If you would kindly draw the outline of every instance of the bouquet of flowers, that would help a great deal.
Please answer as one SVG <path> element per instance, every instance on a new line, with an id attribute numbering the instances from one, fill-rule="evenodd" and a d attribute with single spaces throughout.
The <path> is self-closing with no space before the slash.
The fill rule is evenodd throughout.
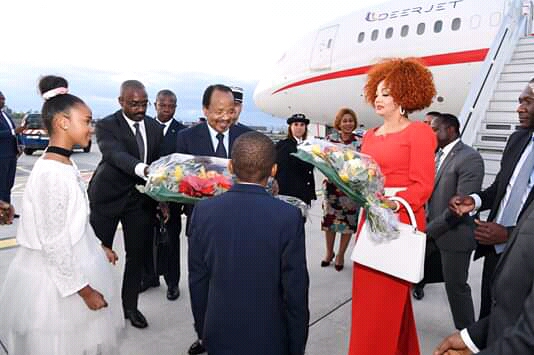
<path id="1" fill-rule="evenodd" d="M 392 210 L 386 207 L 383 202 L 384 198 L 384 178 L 377 163 L 369 156 L 356 152 L 353 147 L 341 145 L 318 139 L 311 139 L 298 146 L 298 151 L 292 155 L 315 166 L 334 184 L 345 194 L 363 207 L 366 211 L 366 215 L 374 240 L 380 241 L 397 238 L 399 234 L 398 229 L 398 221 Z"/>
<path id="2" fill-rule="evenodd" d="M 228 190 L 233 184 L 233 178 L 227 169 L 228 159 L 213 157 L 197 156 L 175 153 L 161 158 L 150 165 L 147 182 L 142 191 L 157 201 L 161 201 L 187 203 L 194 203 L 201 199 L 218 195 Z"/>
<path id="3" fill-rule="evenodd" d="M 146 185 L 138 187 L 140 191 L 161 202 L 175 202 L 192 204 L 202 199 L 216 196 L 229 190 L 234 183 L 234 178 L 227 169 L 229 159 L 213 157 L 191 155 L 175 153 L 161 158 L 150 165 Z M 297 198 L 283 195 L 273 196 L 299 208 L 304 216 L 306 216 L 308 207 L 304 202 Z M 272 180 L 266 188 L 271 193 Z"/>

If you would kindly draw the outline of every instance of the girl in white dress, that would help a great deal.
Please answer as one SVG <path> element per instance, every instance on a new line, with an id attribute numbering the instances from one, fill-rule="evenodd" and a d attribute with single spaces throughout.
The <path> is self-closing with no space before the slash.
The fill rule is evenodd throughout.
<path id="1" fill-rule="evenodd" d="M 119 289 L 110 262 L 114 264 L 118 258 L 114 252 L 101 246 L 88 221 L 89 207 L 84 184 L 74 163 L 69 157 L 74 145 L 87 146 L 91 138 L 91 111 L 81 99 L 68 93 L 66 79 L 53 76 L 46 76 L 40 80 L 39 89 L 45 101 L 42 110 L 42 118 L 50 136 L 49 146 L 43 156 L 37 160 L 27 182 L 23 198 L 21 218 L 17 233 L 18 250 L 9 268 L 0 292 L 0 340 L 10 355 L 101 355 L 118 354 L 120 332 L 124 325 Z"/>

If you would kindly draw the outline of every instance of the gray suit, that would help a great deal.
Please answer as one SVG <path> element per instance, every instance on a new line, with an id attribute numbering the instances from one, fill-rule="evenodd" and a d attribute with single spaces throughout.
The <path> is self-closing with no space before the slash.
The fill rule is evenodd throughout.
<path id="1" fill-rule="evenodd" d="M 473 218 L 468 216 L 459 218 L 453 217 L 448 208 L 448 201 L 455 195 L 466 195 L 474 191 L 480 190 L 484 174 L 484 166 L 483 159 L 477 151 L 459 141 L 455 144 L 442 163 L 436 175 L 434 190 L 427 206 L 427 235 L 435 241 L 441 255 L 443 278 L 456 329 L 462 329 L 474 323 L 474 309 L 470 286 L 467 284 L 468 272 L 471 254 L 475 247 Z"/>
<path id="2" fill-rule="evenodd" d="M 534 204 L 530 204 L 523 213 L 509 239 L 505 250 L 499 260 L 496 267 L 492 282 L 492 298 L 490 315 L 481 319 L 467 329 L 472 340 L 479 349 L 483 349 L 479 355 L 534 354 L 534 294 L 533 290 L 534 276 L 534 258 L 532 252 L 534 248 Z"/>

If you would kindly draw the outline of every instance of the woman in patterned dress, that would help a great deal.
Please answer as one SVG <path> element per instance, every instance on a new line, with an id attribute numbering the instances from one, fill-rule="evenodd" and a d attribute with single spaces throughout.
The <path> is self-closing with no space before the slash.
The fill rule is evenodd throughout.
<path id="1" fill-rule="evenodd" d="M 357 225 L 359 206 L 336 187 L 334 184 L 324 180 L 323 185 L 324 194 L 323 209 L 323 217 L 321 225 L 323 231 L 325 231 L 326 249 L 326 253 L 325 257 L 321 262 L 322 267 L 330 266 L 331 261 L 335 258 L 335 269 L 340 272 L 344 267 L 344 258 L 346 250 L 350 241 L 351 235 L 355 233 Z M 348 145 L 359 151 L 360 143 L 360 138 L 353 132 L 358 126 L 356 113 L 350 108 L 341 108 L 337 113 L 334 122 L 335 131 L 326 137 L 330 142 Z M 334 248 L 336 233 L 341 234 L 337 256 L 335 256 Z"/>

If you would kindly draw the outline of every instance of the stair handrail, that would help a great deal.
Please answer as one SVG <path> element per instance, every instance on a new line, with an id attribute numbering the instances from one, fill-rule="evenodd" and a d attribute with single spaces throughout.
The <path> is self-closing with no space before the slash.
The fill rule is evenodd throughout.
<path id="1" fill-rule="evenodd" d="M 490 100 L 498 81 L 498 77 L 502 71 L 506 62 L 511 58 L 519 38 L 524 35 L 528 19 L 522 11 L 523 4 L 523 0 L 514 0 L 508 12 L 504 18 L 500 28 L 475 79 L 471 83 L 469 92 L 465 102 L 459 115 L 459 119 L 462 127 L 461 134 L 463 142 L 472 146 L 475 142 L 478 129 L 481 121 L 486 112 Z"/>
<path id="2" fill-rule="evenodd" d="M 527 23 L 525 27 L 524 35 L 527 36 L 532 35 L 534 32 L 533 26 L 534 12 L 534 2 L 531 0 L 523 0 L 522 11 L 523 15 L 527 17 Z"/>

